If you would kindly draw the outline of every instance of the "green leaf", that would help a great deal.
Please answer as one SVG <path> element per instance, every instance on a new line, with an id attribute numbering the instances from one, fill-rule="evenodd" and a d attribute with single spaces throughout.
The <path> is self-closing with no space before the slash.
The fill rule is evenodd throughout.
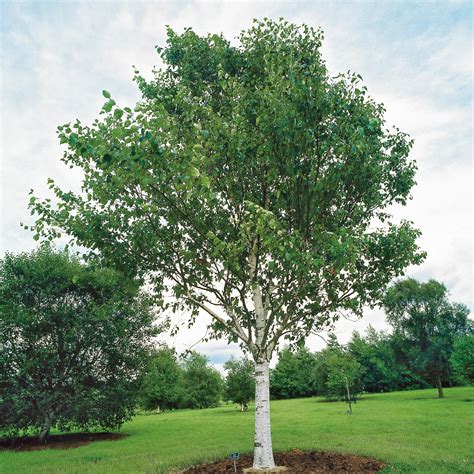
<path id="1" fill-rule="evenodd" d="M 110 99 L 111 97 L 110 91 L 109 93 L 107 90 L 103 90 L 102 93 L 102 94 L 105 98 Z"/>
<path id="2" fill-rule="evenodd" d="M 123 116 L 123 112 L 124 113 L 122 109 L 116 108 L 113 115 L 115 119 L 119 119 Z"/>
<path id="3" fill-rule="evenodd" d="M 110 99 L 104 104 L 103 109 L 106 112 L 110 112 L 112 109 L 115 104 L 116 106 L 116 104 L 115 100 L 111 99 Z"/>
<path id="4" fill-rule="evenodd" d="M 199 170 L 195 167 L 191 167 L 189 170 L 189 175 L 193 177 L 199 177 L 200 175 L 200 174 Z"/>
<path id="5" fill-rule="evenodd" d="M 379 125 L 379 120 L 376 118 L 371 118 L 369 121 L 368 129 L 373 130 Z"/>

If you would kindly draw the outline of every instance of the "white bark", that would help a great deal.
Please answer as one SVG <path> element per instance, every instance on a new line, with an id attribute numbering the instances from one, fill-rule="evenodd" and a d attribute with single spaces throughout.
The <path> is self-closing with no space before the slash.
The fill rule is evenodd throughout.
<path id="1" fill-rule="evenodd" d="M 255 348 L 254 352 L 256 392 L 255 393 L 255 424 L 254 447 L 254 455 L 253 468 L 257 470 L 264 470 L 271 469 L 275 467 L 272 444 L 270 416 L 270 395 L 269 362 L 271 355 L 271 350 L 269 351 L 265 340 L 266 336 L 265 332 L 266 326 L 266 312 L 263 304 L 261 288 L 256 278 L 257 274 L 257 243 L 255 242 L 252 248 L 249 260 L 249 276 L 252 281 L 253 299 L 255 313 L 256 317 L 255 336 Z"/>
<path id="2" fill-rule="evenodd" d="M 255 365 L 256 393 L 255 398 L 255 427 L 254 450 L 254 456 L 253 469 L 270 469 L 275 467 L 273 455 L 270 420 L 270 402 L 269 365 L 269 361 L 257 361 Z"/>

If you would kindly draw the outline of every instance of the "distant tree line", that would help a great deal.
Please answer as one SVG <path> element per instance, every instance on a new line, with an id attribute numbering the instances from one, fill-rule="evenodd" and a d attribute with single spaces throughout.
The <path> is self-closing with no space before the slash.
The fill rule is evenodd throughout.
<path id="1" fill-rule="evenodd" d="M 272 373 L 271 397 L 277 399 L 317 396 L 341 399 L 346 398 L 346 383 L 348 379 L 350 392 L 354 395 L 364 392 L 374 393 L 427 388 L 437 385 L 438 375 L 434 380 L 430 371 L 424 368 L 426 362 L 412 356 L 417 347 L 412 346 L 397 333 L 390 334 L 370 327 L 364 335 L 354 332 L 350 341 L 345 347 L 338 344 L 335 338 L 331 338 L 326 348 L 314 353 L 303 347 L 294 352 L 286 348 L 280 353 L 278 362 Z M 470 385 L 474 383 L 474 335 L 470 333 L 453 336 L 453 349 L 446 356 L 447 364 L 442 366 L 440 380 L 442 386 Z"/>
<path id="2" fill-rule="evenodd" d="M 277 365 L 271 372 L 271 397 L 277 399 L 316 396 L 324 396 L 330 399 L 345 399 L 351 402 L 357 394 L 364 392 L 382 392 L 437 387 L 439 397 L 444 397 L 443 386 L 474 384 L 474 331 L 468 308 L 464 305 L 449 301 L 447 289 L 444 285 L 434 280 L 422 283 L 410 278 L 396 282 L 387 289 L 383 303 L 388 322 L 394 329 L 390 332 L 377 331 L 370 326 L 365 335 L 354 332 L 350 341 L 344 346 L 339 344 L 335 335 L 331 333 L 327 346 L 323 350 L 313 353 L 303 346 L 297 350 L 283 349 L 279 354 Z M 149 409 L 186 408 L 202 408 L 218 405 L 220 398 L 238 403 L 243 412 L 254 395 L 253 364 L 247 359 L 231 359 L 225 364 L 226 376 L 224 380 L 209 364 L 205 357 L 196 353 L 190 355 L 179 365 L 173 351 L 166 348 L 157 352 L 151 365 L 144 391 L 144 407 Z"/>
<path id="3" fill-rule="evenodd" d="M 474 383 L 474 335 L 466 311 L 461 309 L 463 324 L 456 330 L 448 334 L 441 345 L 442 355 L 437 352 L 439 340 L 435 339 L 428 351 L 422 353 L 415 341 L 405 337 L 396 330 L 391 333 L 376 330 L 370 326 L 364 335 L 354 331 L 349 342 L 344 346 L 339 343 L 334 335 L 330 336 L 326 348 L 313 353 L 303 346 L 296 350 L 285 348 L 280 352 L 277 364 L 271 372 L 271 396 L 275 399 L 281 399 L 320 396 L 335 400 L 353 400 L 363 392 L 374 393 L 428 388 L 434 386 L 468 385 Z M 255 385 L 253 376 L 254 366 L 250 360 L 232 358 L 224 364 L 225 376 L 221 377 L 220 373 L 210 365 L 207 358 L 203 355 L 193 352 L 180 361 L 173 349 L 164 347 L 156 351 L 150 363 L 142 392 L 142 407 L 148 410 L 161 410 L 181 408 L 204 408 L 216 406 L 223 400 L 237 403 L 243 412 L 254 397 Z M 438 329 L 443 326 L 437 321 Z"/>
<path id="4" fill-rule="evenodd" d="M 346 398 L 348 393 L 377 392 L 426 388 L 436 386 L 440 398 L 444 397 L 443 386 L 474 384 L 474 324 L 469 318 L 469 310 L 465 305 L 449 301 L 447 289 L 444 285 L 434 280 L 423 283 L 409 278 L 395 283 L 387 289 L 383 303 L 387 318 L 393 329 L 392 333 L 375 330 L 370 326 L 365 335 L 354 332 L 351 339 L 345 347 L 341 346 L 334 335 L 330 336 L 327 347 L 318 352 L 312 353 L 304 347 L 296 351 L 286 349 L 281 352 L 276 366 L 272 373 L 271 394 L 273 398 L 289 398 L 321 395 L 331 398 Z"/>
<path id="5" fill-rule="evenodd" d="M 180 360 L 174 349 L 164 346 L 154 351 L 151 357 L 141 391 L 141 406 L 146 410 L 162 411 L 180 408 L 207 408 L 217 406 L 221 400 L 224 388 L 222 377 L 216 369 L 210 365 L 207 357 L 194 351 Z"/>
<path id="6" fill-rule="evenodd" d="M 166 346 L 162 346 L 154 351 L 149 362 L 141 391 L 141 407 L 146 410 L 151 410 L 159 412 L 172 409 L 185 408 L 198 409 L 216 407 L 222 400 L 237 403 L 242 411 L 246 411 L 247 405 L 255 396 L 254 365 L 252 361 L 246 358 L 237 359 L 233 357 L 225 363 L 224 368 L 226 373 L 225 378 L 209 363 L 209 359 L 204 355 L 193 351 L 184 356 L 178 356 L 175 350 Z"/>

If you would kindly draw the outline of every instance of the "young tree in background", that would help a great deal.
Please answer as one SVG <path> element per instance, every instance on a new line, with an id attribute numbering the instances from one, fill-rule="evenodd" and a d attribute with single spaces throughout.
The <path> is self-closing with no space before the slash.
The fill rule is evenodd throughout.
<path id="1" fill-rule="evenodd" d="M 168 409 L 178 408 L 180 404 L 180 385 L 182 378 L 182 370 L 178 364 L 174 350 L 167 347 L 162 347 L 153 352 L 145 373 L 144 379 L 141 391 L 141 402 L 143 407 L 147 410 L 151 410 L 164 411 Z"/>
<path id="2" fill-rule="evenodd" d="M 315 392 L 319 395 L 323 395 L 328 398 L 345 399 L 350 403 L 353 398 L 353 395 L 361 391 L 362 387 L 361 379 L 364 371 L 361 365 L 352 354 L 338 343 L 335 337 L 331 337 L 327 347 L 315 354 L 314 379 L 314 384 Z"/>
<path id="3" fill-rule="evenodd" d="M 449 375 L 451 354 L 456 336 L 466 334 L 470 327 L 468 318 L 469 310 L 465 305 L 448 301 L 448 292 L 444 285 L 432 279 L 425 283 L 420 283 L 414 279 L 410 278 L 395 283 L 386 292 L 384 303 L 388 322 L 395 328 L 395 333 L 400 336 L 405 351 L 415 370 L 432 380 L 438 390 L 439 399 L 444 397 L 442 379 Z"/>
<path id="4" fill-rule="evenodd" d="M 208 357 L 193 351 L 184 359 L 183 368 L 183 373 L 181 387 L 181 406 L 184 408 L 205 408 L 214 407 L 218 405 L 222 395 L 223 385 L 222 377 L 218 371 L 209 365 Z"/>
<path id="5" fill-rule="evenodd" d="M 133 109 L 119 107 L 105 90 L 104 117 L 89 126 L 78 121 L 59 127 L 60 141 L 68 146 L 62 161 L 83 171 L 82 194 L 62 190 L 50 180 L 58 205 L 31 197 L 30 208 L 38 217 L 32 230 L 51 239 L 64 233 L 107 263 L 146 279 L 159 297 L 165 290 L 174 292 L 173 310 L 190 310 L 192 322 L 202 310 L 211 317 L 210 335 L 240 342 L 252 355 L 255 363 L 256 393 L 254 468 L 263 469 L 274 467 L 270 423 L 269 386 L 269 362 L 279 340 L 300 341 L 313 331 L 330 328 L 341 310 L 361 315 L 364 306 L 377 304 L 386 285 L 410 264 L 418 264 L 423 257 L 414 241 L 420 233 L 407 222 L 393 224 L 385 208 L 396 203 L 405 204 L 414 183 L 416 165 L 408 156 L 412 143 L 405 133 L 385 127 L 384 107 L 371 99 L 356 74 L 330 75 L 320 53 L 323 32 L 307 26 L 264 20 L 241 34 L 236 47 L 220 35 L 197 36 L 190 28 L 179 34 L 169 29 L 166 47 L 158 48 L 163 64 L 151 81 L 135 76 L 144 99 Z"/>
<path id="6" fill-rule="evenodd" d="M 271 372 L 271 391 L 272 397 L 279 398 L 286 398 L 307 397 L 314 394 L 314 381 L 313 377 L 315 364 L 315 355 L 310 352 L 306 347 L 300 347 L 297 352 L 293 352 L 287 348 L 280 352 L 276 367 Z"/>
<path id="7" fill-rule="evenodd" d="M 152 327 L 154 319 L 149 299 L 137 291 L 139 285 L 114 270 L 86 266 L 68 254 L 45 247 L 31 253 L 7 254 L 0 263 L 0 430 L 10 435 L 31 429 L 38 431 L 40 440 L 45 440 L 54 425 L 64 430 L 95 427 L 117 428 L 134 413 L 140 385 L 140 377 L 145 367 L 152 336 L 158 331 Z"/>
<path id="8" fill-rule="evenodd" d="M 246 411 L 248 403 L 254 398 L 255 392 L 254 365 L 252 361 L 246 358 L 236 359 L 233 357 L 224 364 L 224 369 L 226 370 L 225 385 L 225 398 L 240 405 L 242 411 Z"/>
<path id="9" fill-rule="evenodd" d="M 361 386 L 362 366 L 351 354 L 341 349 L 339 352 L 331 351 L 326 360 L 328 370 L 326 384 L 326 397 L 345 398 L 349 406 L 349 412 L 352 413 L 352 403 L 356 393 L 360 392 Z"/>

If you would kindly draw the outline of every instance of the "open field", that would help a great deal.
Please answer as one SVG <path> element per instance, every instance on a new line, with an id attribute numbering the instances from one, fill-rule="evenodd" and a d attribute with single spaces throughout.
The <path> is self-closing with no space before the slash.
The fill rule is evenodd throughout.
<path id="1" fill-rule="evenodd" d="M 324 403 L 317 399 L 280 400 L 272 402 L 273 437 L 275 450 L 288 450 L 296 447 L 306 450 L 328 450 L 361 454 L 378 458 L 391 465 L 385 472 L 454 473 L 471 473 L 474 469 L 474 387 L 446 389 L 446 399 L 436 399 L 436 389 L 367 395 L 355 405 L 353 416 L 347 415 L 345 403 Z M 251 409 L 246 413 L 239 413 L 233 404 L 213 409 L 176 411 L 171 413 L 140 415 L 123 427 L 122 432 L 130 436 L 123 440 L 98 442 L 74 449 L 21 452 L 0 451 L 0 473 L 160 473 L 195 463 L 227 457 L 231 451 L 251 452 L 253 438 L 253 414 Z"/>

